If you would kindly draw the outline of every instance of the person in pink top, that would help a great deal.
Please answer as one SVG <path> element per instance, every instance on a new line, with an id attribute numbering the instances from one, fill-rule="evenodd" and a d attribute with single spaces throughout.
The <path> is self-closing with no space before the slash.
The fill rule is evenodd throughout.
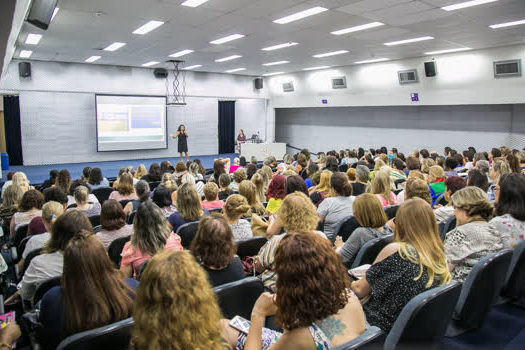
<path id="1" fill-rule="evenodd" d="M 133 179 L 132 175 L 128 173 L 121 174 L 118 184 L 115 191 L 111 192 L 109 199 L 114 199 L 118 201 L 127 200 L 139 200 L 134 190 Z"/>
<path id="2" fill-rule="evenodd" d="M 242 169 L 243 167 L 240 163 L 240 158 L 236 157 L 235 159 L 234 157 L 233 164 L 229 166 L 231 167 L 230 168 L 229 172 L 230 174 L 234 173 L 237 169 Z"/>
<path id="3" fill-rule="evenodd" d="M 130 241 L 125 244 L 121 254 L 122 259 L 121 262 L 120 270 L 126 278 L 131 277 L 135 278 L 140 269 L 141 264 L 157 253 L 165 249 L 177 251 L 183 249 L 180 237 L 176 234 L 170 231 L 168 224 L 160 208 L 151 201 L 146 201 L 139 206 L 136 212 L 133 227 L 133 233 Z"/>
<path id="4" fill-rule="evenodd" d="M 222 209 L 224 205 L 224 201 L 218 199 L 218 195 L 219 189 L 217 185 L 213 182 L 208 182 L 204 187 L 203 192 L 204 190 L 205 201 L 202 202 L 202 208 L 205 209 L 209 210 L 214 209 Z"/>
<path id="5" fill-rule="evenodd" d="M 392 191 L 393 184 L 392 179 L 389 172 L 385 167 L 375 172 L 374 177 L 372 184 L 372 192 L 380 201 L 383 207 L 399 204 L 397 197 Z"/>

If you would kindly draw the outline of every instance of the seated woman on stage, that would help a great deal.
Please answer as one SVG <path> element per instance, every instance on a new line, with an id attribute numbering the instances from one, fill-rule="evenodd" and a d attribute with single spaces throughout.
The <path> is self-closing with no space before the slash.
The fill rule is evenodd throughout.
<path id="1" fill-rule="evenodd" d="M 239 152 L 240 153 L 241 148 L 241 144 L 246 142 L 246 137 L 243 131 L 243 129 L 240 129 L 239 133 L 237 137 L 236 143 L 237 145 L 237 149 Z"/>

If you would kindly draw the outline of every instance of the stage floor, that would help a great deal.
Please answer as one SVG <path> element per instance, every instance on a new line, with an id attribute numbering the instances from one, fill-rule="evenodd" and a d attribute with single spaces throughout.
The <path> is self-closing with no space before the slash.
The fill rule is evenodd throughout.
<path id="1" fill-rule="evenodd" d="M 112 161 L 84 163 L 55 164 L 49 165 L 19 166 L 10 166 L 9 170 L 2 170 L 2 181 L 6 181 L 8 171 L 21 171 L 25 173 L 32 184 L 38 184 L 42 183 L 49 178 L 49 171 L 53 169 L 59 170 L 63 169 L 67 169 L 71 172 L 72 179 L 80 178 L 83 168 L 87 166 L 101 168 L 102 172 L 105 177 L 116 177 L 120 169 L 131 165 L 136 169 L 139 164 L 144 164 L 148 170 L 151 164 L 155 162 L 159 163 L 168 159 L 174 166 L 181 158 L 155 158 L 153 159 L 147 159 Z M 190 160 L 198 158 L 206 169 L 213 169 L 213 163 L 216 158 L 229 158 L 233 161 L 237 154 L 219 154 L 221 155 L 190 156 Z"/>

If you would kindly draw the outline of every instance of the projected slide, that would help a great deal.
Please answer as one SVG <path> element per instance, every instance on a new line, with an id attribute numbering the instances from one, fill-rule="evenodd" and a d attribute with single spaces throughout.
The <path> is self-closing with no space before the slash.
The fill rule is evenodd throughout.
<path id="1" fill-rule="evenodd" d="M 97 151 L 112 151 L 133 150 L 156 149 L 167 148 L 166 129 L 166 97 L 121 96 L 107 95 L 96 95 L 97 127 Z"/>

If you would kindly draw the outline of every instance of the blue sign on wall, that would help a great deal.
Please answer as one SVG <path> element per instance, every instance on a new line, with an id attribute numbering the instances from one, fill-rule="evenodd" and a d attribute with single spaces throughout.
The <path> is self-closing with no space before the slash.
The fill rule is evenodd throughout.
<path id="1" fill-rule="evenodd" d="M 418 102 L 419 100 L 419 98 L 418 93 L 411 93 L 411 101 L 414 102 Z"/>
<path id="2" fill-rule="evenodd" d="M 328 100 L 326 99 L 322 99 L 322 104 L 328 104 Z"/>

